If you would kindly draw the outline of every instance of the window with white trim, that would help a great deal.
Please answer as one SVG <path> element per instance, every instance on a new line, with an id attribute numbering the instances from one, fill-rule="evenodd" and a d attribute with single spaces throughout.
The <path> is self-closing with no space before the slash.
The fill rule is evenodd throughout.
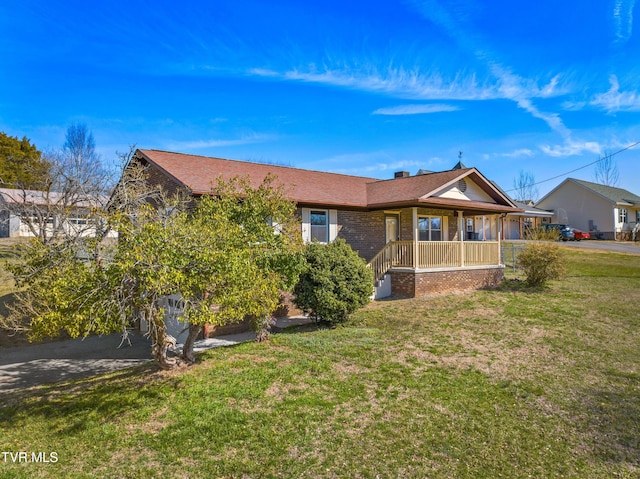
<path id="1" fill-rule="evenodd" d="M 328 242 L 329 234 L 329 218 L 328 211 L 324 210 L 310 210 L 310 235 L 311 241 L 316 241 L 324 243 Z"/>
<path id="2" fill-rule="evenodd" d="M 624 224 L 628 222 L 628 212 L 626 208 L 619 208 L 618 211 L 618 221 L 620 224 Z"/>
<path id="3" fill-rule="evenodd" d="M 420 216 L 418 220 L 419 241 L 440 241 L 442 238 L 442 217 L 424 217 Z"/>

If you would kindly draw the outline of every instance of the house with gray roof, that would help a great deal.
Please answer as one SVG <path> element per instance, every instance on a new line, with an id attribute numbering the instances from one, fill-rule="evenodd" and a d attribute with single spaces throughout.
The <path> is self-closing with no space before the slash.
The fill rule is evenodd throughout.
<path id="1" fill-rule="evenodd" d="M 566 224 L 584 231 L 589 231 L 594 238 L 623 240 L 632 240 L 634 229 L 637 233 L 640 222 L 640 196 L 621 188 L 613 187 L 572 178 L 568 178 L 545 196 L 536 204 L 537 208 L 554 212 L 552 222 Z"/>

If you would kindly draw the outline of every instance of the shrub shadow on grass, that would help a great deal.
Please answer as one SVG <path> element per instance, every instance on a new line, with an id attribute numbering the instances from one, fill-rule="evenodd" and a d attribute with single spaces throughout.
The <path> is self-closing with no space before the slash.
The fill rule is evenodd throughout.
<path id="1" fill-rule="evenodd" d="M 313 321 L 305 324 L 288 326 L 281 329 L 275 328 L 271 331 L 275 334 L 295 334 L 300 333 L 313 332 L 321 330 L 332 329 L 333 327 L 329 323 Z"/>
<path id="2" fill-rule="evenodd" d="M 508 279 L 504 279 L 501 284 L 491 289 L 496 291 L 507 292 L 517 292 L 529 294 L 538 294 L 547 292 L 550 288 L 547 286 L 531 286 L 527 284 L 527 282 L 518 278 L 512 278 Z"/>

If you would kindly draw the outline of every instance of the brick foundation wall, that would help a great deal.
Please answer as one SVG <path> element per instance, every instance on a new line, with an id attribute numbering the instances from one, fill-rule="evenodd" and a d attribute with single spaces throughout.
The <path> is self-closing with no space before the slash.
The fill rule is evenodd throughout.
<path id="1" fill-rule="evenodd" d="M 442 271 L 426 271 L 422 272 L 404 271 L 391 271 L 391 280 L 392 296 L 399 297 L 419 297 L 429 294 L 456 291 L 473 290 L 497 286 L 504 279 L 504 267 L 468 269 L 461 269 Z"/>
<path id="2" fill-rule="evenodd" d="M 223 326 L 216 326 L 208 324 L 205 324 L 201 336 L 205 338 L 210 338 L 225 335 L 236 334 L 249 331 L 251 330 L 251 325 L 249 319 L 246 319 L 240 322 Z M 293 301 L 294 295 L 289 292 L 282 292 L 281 295 L 280 304 L 273 314 L 274 317 L 279 318 L 285 318 L 295 316 L 299 316 L 303 314 L 301 310 L 297 308 Z"/>

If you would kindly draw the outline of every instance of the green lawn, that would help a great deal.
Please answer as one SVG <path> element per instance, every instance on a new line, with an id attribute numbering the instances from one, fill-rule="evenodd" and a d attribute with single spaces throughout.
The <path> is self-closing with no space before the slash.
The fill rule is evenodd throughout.
<path id="1" fill-rule="evenodd" d="M 640 478 L 640 256 L 566 250 L 570 276 L 544 290 L 530 290 L 512 277 L 497 290 L 374 303 L 360 313 L 348 327 L 279 334 L 266 343 L 250 343 L 206 352 L 198 365 L 179 372 L 160 373 L 152 366 L 3 397 L 0 412 L 0 451 L 56 454 L 57 463 L 28 462 L 14 465 L 0 454 L 0 477 L 92 477 L 385 478 Z"/>

